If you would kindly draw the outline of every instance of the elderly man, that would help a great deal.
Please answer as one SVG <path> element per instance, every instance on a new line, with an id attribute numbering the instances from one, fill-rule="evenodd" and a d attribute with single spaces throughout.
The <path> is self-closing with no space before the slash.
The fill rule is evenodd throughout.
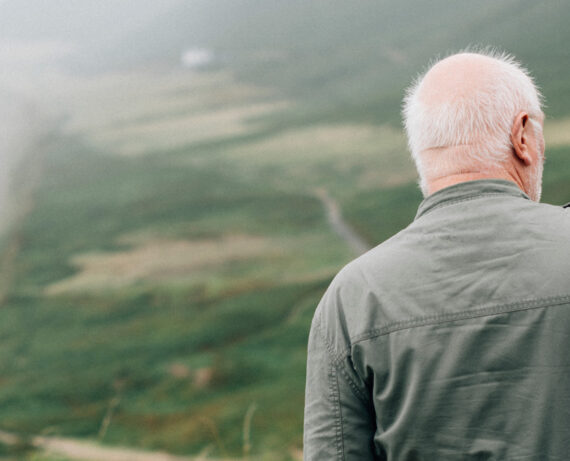
<path id="1" fill-rule="evenodd" d="M 405 127 L 425 198 L 412 225 L 344 267 L 334 279 L 315 311 L 309 341 L 305 413 L 304 456 L 307 461 L 426 460 L 566 460 L 570 450 L 570 213 L 562 208 L 539 203 L 544 152 L 542 99 L 527 72 L 510 56 L 461 52 L 438 62 L 408 90 L 404 106 Z"/>

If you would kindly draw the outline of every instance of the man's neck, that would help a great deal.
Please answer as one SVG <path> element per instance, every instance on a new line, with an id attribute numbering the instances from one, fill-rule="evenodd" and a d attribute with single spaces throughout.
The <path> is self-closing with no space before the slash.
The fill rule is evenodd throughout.
<path id="1" fill-rule="evenodd" d="M 526 192 L 524 188 L 520 177 L 503 170 L 494 170 L 496 171 L 482 172 L 471 172 L 455 174 L 430 180 L 428 184 L 428 193 L 430 195 L 442 189 L 459 183 L 483 179 L 502 179 L 510 181 L 514 183 L 524 192 Z"/>

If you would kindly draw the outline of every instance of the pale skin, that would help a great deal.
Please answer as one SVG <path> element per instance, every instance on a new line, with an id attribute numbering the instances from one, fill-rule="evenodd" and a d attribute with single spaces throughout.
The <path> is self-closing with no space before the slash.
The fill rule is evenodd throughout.
<path id="1" fill-rule="evenodd" d="M 473 168 L 463 168 L 460 172 L 438 176 L 426 177 L 427 190 L 429 194 L 458 183 L 481 179 L 503 179 L 513 182 L 533 200 L 538 201 L 540 197 L 541 166 L 544 160 L 545 141 L 542 132 L 544 120 L 544 114 L 534 117 L 534 122 L 539 124 L 541 128 L 538 137 L 529 113 L 523 110 L 516 115 L 513 122 L 510 135 L 512 146 L 509 158 L 503 164 L 492 167 L 483 168 L 474 165 Z M 450 57 L 435 65 L 426 75 L 420 96 L 425 103 L 435 102 L 440 98 L 444 97 L 449 98 L 450 92 L 460 97 L 464 92 L 472 91 L 481 79 L 492 78 L 494 61 L 485 57 L 464 54 Z M 464 146 L 448 146 L 450 147 L 437 148 L 440 154 L 445 153 L 453 154 L 455 150 L 459 156 Z M 423 153 L 427 161 L 434 149 L 429 149 Z"/>

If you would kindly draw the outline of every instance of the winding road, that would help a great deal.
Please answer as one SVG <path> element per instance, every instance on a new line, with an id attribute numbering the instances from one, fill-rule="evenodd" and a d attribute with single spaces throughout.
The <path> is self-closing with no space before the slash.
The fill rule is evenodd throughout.
<path id="1" fill-rule="evenodd" d="M 372 248 L 343 218 L 338 204 L 329 194 L 324 188 L 314 188 L 314 194 L 322 203 L 326 211 L 328 221 L 333 231 L 343 239 L 351 249 L 356 256 L 359 256 Z"/>

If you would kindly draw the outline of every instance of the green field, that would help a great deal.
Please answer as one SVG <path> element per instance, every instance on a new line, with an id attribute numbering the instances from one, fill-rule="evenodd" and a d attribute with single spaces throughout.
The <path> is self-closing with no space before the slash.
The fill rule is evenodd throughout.
<path id="1" fill-rule="evenodd" d="M 331 228 L 316 189 L 324 189 L 339 205 L 347 222 L 373 247 L 411 222 L 421 198 L 398 119 L 403 88 L 435 52 L 471 43 L 488 14 L 479 13 L 419 43 L 418 38 L 438 20 L 431 9 L 411 1 L 425 17 L 406 24 L 404 6 L 392 7 L 385 22 L 395 21 L 391 29 L 375 30 L 380 11 L 368 0 L 351 12 L 339 1 L 337 15 L 316 2 L 304 2 L 305 18 L 324 17 L 314 41 L 307 40 L 313 22 L 298 24 L 298 13 L 275 2 L 260 12 L 251 37 L 244 32 L 247 14 L 233 18 L 235 43 L 227 35 L 208 39 L 209 45 L 234 52 L 235 61 L 200 71 L 113 68 L 97 78 L 79 74 L 51 74 L 54 93 L 43 96 L 45 102 L 66 108 L 56 129 L 42 136 L 34 155 L 34 168 L 42 173 L 33 191 L 26 198 L 26 214 L 3 236 L 0 260 L 0 429 L 25 436 L 44 434 L 181 454 L 276 460 L 301 459 L 306 343 L 313 311 L 334 274 L 356 255 Z M 543 201 L 559 205 L 570 200 L 570 145 L 564 50 L 553 47 L 548 54 L 540 50 L 564 40 L 558 7 L 550 6 L 540 13 L 552 21 L 552 34 L 517 42 L 517 24 L 526 24 L 539 7 L 529 6 L 511 21 L 500 20 L 502 35 L 487 28 L 491 38 L 520 52 L 542 81 L 549 106 L 546 128 L 547 157 Z M 42 461 L 64 461 L 24 447 L 0 446 L 0 458 Z M 346 24 L 336 29 L 343 12 L 376 36 L 369 43 Z M 464 2 L 444 13 L 447 21 L 474 11 Z M 243 50 L 258 44 L 257 60 Z M 274 67 L 267 63 L 268 49 L 274 49 Z M 282 41 L 289 29 L 298 32 L 288 41 Z M 497 19 L 506 6 L 494 6 Z M 276 24 L 275 11 L 286 14 Z M 172 43 L 182 39 L 172 32 Z"/>
<path id="2" fill-rule="evenodd" d="M 43 140 L 43 178 L 33 194 L 33 209 L 12 233 L 7 245 L 18 248 L 4 264 L 11 281 L 1 314 L 3 380 L 0 390 L 3 429 L 24 434 L 45 433 L 85 438 L 97 438 L 112 400 L 119 401 L 105 434 L 99 438 L 108 443 L 195 454 L 212 444 L 214 456 L 242 454 L 243 422 L 248 409 L 255 409 L 251 421 L 252 454 L 266 453 L 273 459 L 294 458 L 301 448 L 301 434 L 306 340 L 313 309 L 334 273 L 353 256 L 328 226 L 323 208 L 312 189 L 326 180 L 304 187 L 296 174 L 304 160 L 258 162 L 264 143 L 279 135 L 254 136 L 246 143 L 243 133 L 226 138 L 222 145 L 201 141 L 154 153 L 126 154 L 119 149 L 110 152 L 92 123 L 87 130 L 74 126 Z M 362 134 L 363 155 L 372 156 L 371 136 L 368 129 Z M 252 134 L 259 125 L 240 120 Z M 311 167 L 317 169 L 327 160 L 321 155 Z M 355 182 L 366 173 L 357 171 L 351 174 Z M 251 145 L 251 157 L 242 151 Z M 279 176 L 266 173 L 275 168 Z"/>

